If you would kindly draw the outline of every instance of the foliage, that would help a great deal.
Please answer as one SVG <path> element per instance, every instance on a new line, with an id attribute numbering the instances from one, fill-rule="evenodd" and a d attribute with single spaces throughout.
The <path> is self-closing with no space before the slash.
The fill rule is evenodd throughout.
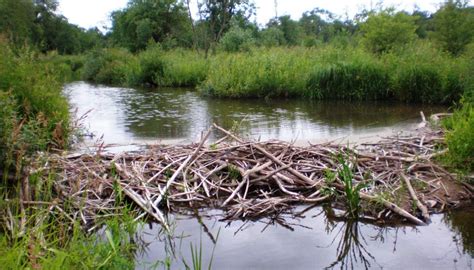
<path id="1" fill-rule="evenodd" d="M 255 42 L 251 30 L 247 29 L 247 30 L 243 29 L 237 25 L 235 25 L 225 34 L 220 41 L 220 45 L 221 49 L 227 52 L 249 51 Z"/>
<path id="2" fill-rule="evenodd" d="M 390 96 L 388 75 L 382 66 L 371 63 L 360 63 L 354 62 L 346 63 L 337 63 L 326 68 L 319 69 L 311 75 L 307 86 L 308 96 L 312 98 L 325 99 L 354 100 L 387 100 Z"/>
<path id="3" fill-rule="evenodd" d="M 446 160 L 449 164 L 466 171 L 470 172 L 474 171 L 474 155 L 473 157 L 474 149 L 474 106 L 472 103 L 466 102 L 462 108 L 456 111 L 452 118 L 448 119 L 445 124 L 448 129 L 446 140 L 449 152 L 446 157 Z"/>
<path id="4" fill-rule="evenodd" d="M 365 187 L 364 183 L 359 183 L 356 185 L 354 185 L 353 181 L 353 174 L 352 170 L 347 162 L 343 157 L 339 157 L 339 163 L 341 164 L 341 168 L 338 171 L 338 176 L 344 185 L 344 191 L 348 206 L 349 214 L 351 218 L 358 218 L 360 199 L 359 191 Z"/>
<path id="5" fill-rule="evenodd" d="M 180 1 L 172 0 L 129 0 L 127 8 L 112 13 L 112 38 L 115 44 L 125 47 L 134 52 L 145 49 L 150 40 L 154 42 L 163 42 L 170 39 L 175 39 L 179 45 L 190 45 L 191 41 L 190 30 L 191 22 L 183 5 Z"/>
<path id="6" fill-rule="evenodd" d="M 365 22 L 361 24 L 361 31 L 363 36 L 362 41 L 366 48 L 372 52 L 377 53 L 384 53 L 401 47 L 413 41 L 416 37 L 415 30 L 416 32 L 415 18 L 408 15 L 402 12 L 397 12 L 395 13 L 393 9 L 379 11 L 381 12 L 371 14 Z"/>
<path id="7" fill-rule="evenodd" d="M 82 75 L 83 79 L 97 83 L 116 85 L 126 85 L 128 82 L 128 78 L 129 70 L 135 61 L 135 57 L 126 51 L 119 49 L 96 49 L 89 53 L 86 58 Z"/>
<path id="8" fill-rule="evenodd" d="M 474 10 L 467 7 L 468 1 L 456 0 L 447 0 L 435 14 L 434 19 L 435 32 L 433 34 L 434 38 L 439 42 L 444 49 L 455 55 L 459 55 L 470 42 L 473 41 L 474 31 Z"/>
<path id="9" fill-rule="evenodd" d="M 67 102 L 61 94 L 61 81 L 57 76 L 57 68 L 50 64 L 38 61 L 38 56 L 28 49 L 23 49 L 18 57 L 7 44 L 0 43 L 0 103 L 2 107 L 0 114 L 0 147 L 1 151 L 0 164 L 7 171 L 11 169 L 18 172 L 22 169 L 23 155 L 39 150 L 45 150 L 50 147 L 61 148 L 66 146 L 69 129 L 69 114 Z"/>
<path id="10" fill-rule="evenodd" d="M 97 46 L 102 43 L 102 34 L 96 29 L 85 30 L 69 23 L 66 18 L 56 13 L 58 2 L 54 0 L 38 0 L 34 1 L 28 0 L 0 0 L 0 33 L 3 33 L 15 46 L 20 47 L 26 44 L 30 44 L 34 45 L 43 52 L 55 50 L 62 54 L 70 54 L 82 52 Z"/>

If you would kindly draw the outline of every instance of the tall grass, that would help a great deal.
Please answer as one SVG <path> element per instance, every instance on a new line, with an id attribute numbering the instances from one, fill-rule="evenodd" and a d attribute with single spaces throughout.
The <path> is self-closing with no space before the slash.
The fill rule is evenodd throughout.
<path id="1" fill-rule="evenodd" d="M 51 64 L 41 61 L 35 52 L 27 48 L 15 53 L 9 48 L 8 44 L 0 43 L 0 155 L 0 164 L 4 171 L 4 177 L 7 171 L 21 171 L 23 160 L 23 156 L 34 151 L 45 150 L 51 147 L 62 148 L 66 145 L 69 132 L 69 108 L 66 100 L 61 94 L 62 82 L 58 68 Z"/>
<path id="2" fill-rule="evenodd" d="M 450 165 L 467 172 L 473 172 L 474 170 L 474 107 L 473 103 L 466 101 L 463 106 L 455 112 L 452 118 L 446 120 L 445 125 L 448 130 L 446 140 L 448 147 L 448 152 L 444 160 Z"/>
<path id="3" fill-rule="evenodd" d="M 368 100 L 395 100 L 414 103 L 438 103 L 451 104 L 459 99 L 466 89 L 466 81 L 468 69 L 468 59 L 454 58 L 440 51 L 429 44 L 422 43 L 421 45 L 416 44 L 400 52 L 394 52 L 380 56 L 371 54 L 358 47 L 339 48 L 329 45 L 313 48 L 286 48 L 256 49 L 247 53 L 227 54 L 219 54 L 212 58 L 207 78 L 200 88 L 203 93 L 211 96 L 236 98 L 243 97 L 291 96 L 317 99 Z"/>

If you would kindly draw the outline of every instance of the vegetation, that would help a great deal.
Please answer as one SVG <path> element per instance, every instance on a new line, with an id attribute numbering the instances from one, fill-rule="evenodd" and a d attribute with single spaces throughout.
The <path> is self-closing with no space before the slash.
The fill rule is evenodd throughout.
<path id="1" fill-rule="evenodd" d="M 62 148 L 66 145 L 69 132 L 69 116 L 68 105 L 61 93 L 62 87 L 62 81 L 57 75 L 58 67 L 38 60 L 38 56 L 35 52 L 28 49 L 22 49 L 20 55 L 16 55 L 5 42 L 0 42 L 0 103 L 1 107 L 0 116 L 0 148 L 2 155 L 0 155 L 0 165 L 3 170 L 3 175 L 6 180 L 8 173 L 15 171 L 20 174 L 25 156 L 37 151 L 44 151 L 51 148 Z"/>
<path id="2" fill-rule="evenodd" d="M 448 151 L 442 161 L 453 168 L 469 174 L 474 168 L 474 52 L 474 8 L 462 0 L 446 0 L 435 13 L 416 10 L 410 13 L 389 8 L 363 10 L 353 18 L 343 18 L 320 8 L 305 12 L 298 21 L 286 15 L 273 18 L 263 27 L 252 21 L 256 8 L 250 0 L 198 1 L 198 19 L 191 17 L 190 1 L 162 0 L 130 0 L 127 7 L 112 14 L 112 29 L 104 34 L 96 28 L 86 30 L 71 24 L 57 12 L 58 0 L 0 0 L 0 177 L 0 216 L 9 218 L 9 225 L 2 220 L 0 231 L 0 264 L 6 269 L 29 268 L 131 268 L 135 246 L 130 235 L 136 224 L 129 218 L 133 216 L 127 209 L 116 214 L 121 217 L 104 221 L 104 234 L 102 239 L 87 235 L 79 225 L 67 222 L 68 215 L 52 215 L 46 206 L 23 209 L 19 201 L 24 199 L 22 187 L 32 185 L 34 191 L 28 199 L 54 205 L 54 169 L 45 168 L 44 177 L 31 176 L 25 180 L 24 175 L 25 164 L 40 152 L 66 149 L 72 131 L 68 105 L 61 93 L 63 82 L 81 79 L 101 84 L 158 87 L 162 86 L 195 87 L 204 95 L 227 98 L 249 98 L 296 97 L 313 99 L 384 100 L 417 103 L 446 104 L 456 109 L 454 116 L 445 122 Z M 352 186 L 352 173 L 348 164 L 342 160 L 338 176 L 343 180 L 351 216 L 356 216 L 359 203 L 358 192 L 363 186 Z M 201 268 L 201 254 L 196 245 L 192 250 L 194 268 Z"/>

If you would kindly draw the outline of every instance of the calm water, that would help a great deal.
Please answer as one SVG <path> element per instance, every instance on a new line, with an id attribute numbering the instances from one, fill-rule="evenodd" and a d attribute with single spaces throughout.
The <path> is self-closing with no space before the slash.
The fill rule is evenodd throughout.
<path id="1" fill-rule="evenodd" d="M 206 270 L 214 248 L 213 269 L 319 269 L 330 267 L 337 269 L 472 269 L 474 261 L 474 207 L 444 215 L 433 215 L 433 223 L 426 227 L 379 227 L 371 224 L 339 222 L 329 217 L 320 206 L 304 213 L 304 218 L 288 218 L 287 222 L 292 224 L 290 229 L 268 219 L 254 222 L 221 222 L 218 211 L 210 211 L 199 214 L 200 217 L 174 215 L 170 218 L 174 228 L 174 237 L 165 237 L 158 226 L 145 225 L 140 231 L 136 240 L 140 247 L 136 260 L 138 269 L 146 269 L 159 265 L 158 269 L 164 268 L 158 263 L 169 258 L 173 269 L 184 269 L 183 259 L 192 266 L 190 245 L 197 247 L 202 246 L 203 266 Z M 413 129 L 419 121 L 419 111 L 423 110 L 427 114 L 445 111 L 443 107 L 424 107 L 401 104 L 373 103 L 356 104 L 332 102 L 313 102 L 302 100 L 216 100 L 203 98 L 193 91 L 178 89 L 145 90 L 96 86 L 82 82 L 78 82 L 66 86 L 65 92 L 80 115 L 92 109 L 83 125 L 97 136 L 103 135 L 106 143 L 125 145 L 132 143 L 184 143 L 194 141 L 214 122 L 229 129 L 239 123 L 238 133 L 255 138 L 293 140 L 303 143 L 330 140 L 369 140 L 398 131 Z"/>
<path id="2" fill-rule="evenodd" d="M 305 143 L 332 140 L 356 140 L 390 134 L 395 131 L 413 128 L 420 120 L 419 111 L 423 110 L 427 115 L 433 112 L 443 112 L 447 108 L 430 106 L 419 107 L 402 104 L 372 103 L 311 102 L 304 100 L 229 100 L 221 100 L 202 98 L 196 92 L 182 89 L 169 89 L 147 90 L 96 86 L 82 82 L 77 82 L 67 86 L 65 91 L 74 107 L 78 109 L 79 116 L 92 109 L 84 124 L 93 133 L 98 136 L 104 135 L 105 142 L 119 144 L 163 142 L 161 143 L 183 143 L 197 141 L 201 133 L 215 123 L 229 129 L 237 125 L 237 131 L 242 135 L 249 136 L 255 139 L 277 139 Z"/>
<path id="3" fill-rule="evenodd" d="M 145 225 L 142 229 L 137 243 L 146 247 L 137 253 L 137 269 L 146 269 L 160 261 L 170 258 L 172 269 L 184 269 L 183 258 L 187 264 L 192 265 L 191 245 L 197 247 L 202 246 L 203 269 L 207 269 L 212 257 L 214 269 L 368 269 L 472 269 L 474 262 L 474 227 L 471 223 L 474 219 L 474 208 L 461 211 L 455 211 L 445 215 L 433 215 L 431 225 L 424 227 L 380 227 L 373 225 L 360 223 L 340 222 L 330 219 L 321 206 L 304 213 L 305 218 L 289 219 L 292 228 L 287 228 L 267 220 L 245 223 L 240 221 L 229 223 L 218 221 L 217 212 L 208 212 L 207 216 L 195 217 L 174 216 L 172 223 L 175 227 L 173 238 L 164 237 L 157 226 Z M 296 210 L 303 210 L 302 206 Z"/>

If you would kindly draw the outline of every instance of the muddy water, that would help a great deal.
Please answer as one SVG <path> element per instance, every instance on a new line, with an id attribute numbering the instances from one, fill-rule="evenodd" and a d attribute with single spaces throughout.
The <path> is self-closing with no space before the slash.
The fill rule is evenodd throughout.
<path id="1" fill-rule="evenodd" d="M 212 257 L 213 269 L 320 269 L 324 268 L 345 269 L 472 269 L 474 261 L 474 207 L 442 215 L 433 215 L 433 223 L 426 227 L 381 227 L 369 224 L 335 221 L 320 206 L 306 212 L 299 218 L 289 217 L 286 221 L 291 226 L 283 226 L 274 220 L 263 220 L 245 223 L 240 221 L 229 223 L 219 221 L 221 212 L 213 211 L 200 213 L 198 217 L 174 215 L 170 218 L 174 228 L 172 238 L 160 232 L 160 226 L 143 225 L 136 238 L 139 248 L 136 258 L 137 269 L 147 269 L 156 266 L 161 269 L 166 262 L 171 265 L 171 269 L 185 269 L 184 261 L 192 267 L 191 247 L 202 252 L 202 266 L 206 269 Z M 381 136 L 413 129 L 419 121 L 419 111 L 423 110 L 427 114 L 444 111 L 443 107 L 415 106 L 403 104 L 369 103 L 314 102 L 302 100 L 217 100 L 202 98 L 196 92 L 180 89 L 168 89 L 148 90 L 96 86 L 82 82 L 66 85 L 65 92 L 79 116 L 92 109 L 83 125 L 97 137 L 103 136 L 106 143 L 124 145 L 132 143 L 187 143 L 195 140 L 214 122 L 228 129 L 233 128 L 242 135 L 263 139 L 293 140 L 301 143 L 334 140 L 338 142 L 369 140 L 375 140 Z"/>

